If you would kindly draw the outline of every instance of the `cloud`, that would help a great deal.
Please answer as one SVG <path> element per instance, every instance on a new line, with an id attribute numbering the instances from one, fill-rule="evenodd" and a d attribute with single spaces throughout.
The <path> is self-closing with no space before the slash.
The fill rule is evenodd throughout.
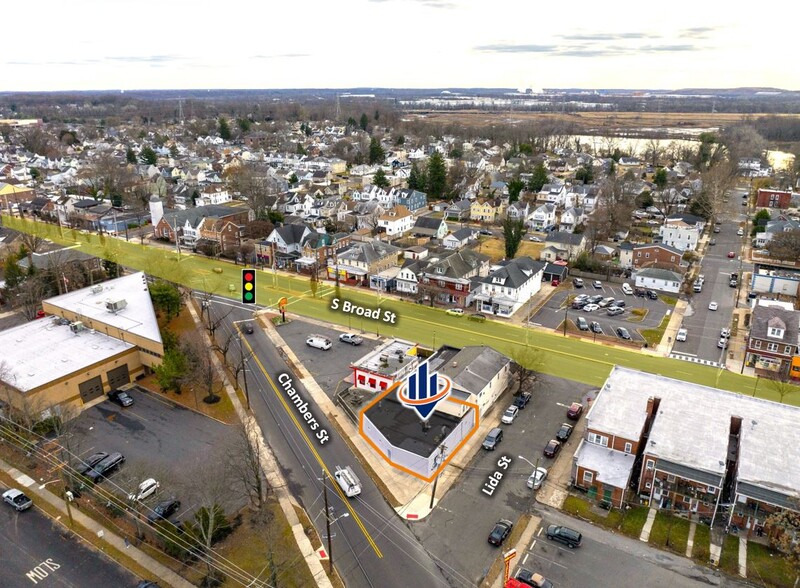
<path id="1" fill-rule="evenodd" d="M 693 27 L 691 28 L 684 29 L 679 32 L 679 38 L 689 38 L 704 39 L 708 38 L 708 34 L 713 32 L 718 29 L 715 27 Z"/>
<path id="2" fill-rule="evenodd" d="M 657 38 L 658 36 L 644 33 L 634 32 L 627 33 L 592 33 L 582 34 L 562 35 L 559 37 L 566 40 L 581 41 L 607 41 L 631 39 L 640 39 Z"/>
<path id="3" fill-rule="evenodd" d="M 555 45 L 511 44 L 491 44 L 489 45 L 476 46 L 474 49 L 481 52 L 496 53 L 553 53 L 559 48 Z"/>
<path id="4" fill-rule="evenodd" d="M 310 57 L 312 54 L 300 53 L 285 53 L 287 54 L 265 55 L 255 55 L 251 57 L 254 59 L 270 59 L 299 58 Z"/>
<path id="5" fill-rule="evenodd" d="M 486 53 L 501 53 L 505 54 L 522 53 L 531 53 L 547 55 L 558 57 L 606 57 L 645 54 L 650 53 L 656 54 L 661 53 L 697 51 L 703 48 L 699 46 L 690 44 L 671 44 L 621 45 L 617 44 L 611 45 L 594 44 L 578 45 L 544 45 L 500 43 L 473 47 L 474 50 Z"/>
<path id="6" fill-rule="evenodd" d="M 143 56 L 110 56 L 105 58 L 105 61 L 131 63 L 142 63 L 160 66 L 184 60 L 183 58 L 170 55 L 145 55 Z"/>
<path id="7" fill-rule="evenodd" d="M 373 3 L 400 2 L 413 2 L 430 8 L 443 9 L 452 9 L 457 8 L 457 4 L 447 0 L 367 0 Z"/>

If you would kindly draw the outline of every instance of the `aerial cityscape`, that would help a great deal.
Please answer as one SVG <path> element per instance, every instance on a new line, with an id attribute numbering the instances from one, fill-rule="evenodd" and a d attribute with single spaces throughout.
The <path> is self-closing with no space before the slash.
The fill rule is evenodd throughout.
<path id="1" fill-rule="evenodd" d="M 790 21 L 759 10 L 746 17 L 684 2 L 644 18 L 641 6 L 577 7 L 569 24 L 558 7 L 488 6 L 469 0 L 349 0 L 336 4 L 242 6 L 220 18 L 217 6 L 143 3 L 110 42 L 107 23 L 120 18 L 120 8 L 81 2 L 63 18 L 42 18 L 40 43 L 30 44 L 31 30 L 11 28 L 0 105 L 0 587 L 248 587 L 613 588 L 693 586 L 796 588 L 800 576 L 800 79 L 779 55 L 791 55 Z M 376 48 L 377 31 L 406 32 L 402 49 Z M 753 39 L 757 27 L 769 27 L 775 42 L 767 54 Z M 95 31 L 64 44 L 70 31 Z M 330 39 L 337 31 L 349 31 L 347 43 Z M 44 12 L 64 10 L 48 0 Z"/>

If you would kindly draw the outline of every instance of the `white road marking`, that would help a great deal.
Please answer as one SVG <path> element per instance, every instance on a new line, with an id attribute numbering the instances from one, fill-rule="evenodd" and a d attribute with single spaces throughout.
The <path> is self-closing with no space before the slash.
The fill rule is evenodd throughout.
<path id="1" fill-rule="evenodd" d="M 530 554 L 526 553 L 521 563 L 523 565 L 525 565 Z"/>
<path id="2" fill-rule="evenodd" d="M 537 553 L 532 553 L 533 556 L 540 559 L 541 560 L 546 561 L 564 569 L 567 569 L 567 566 L 564 565 L 553 560 L 543 556 Z"/>

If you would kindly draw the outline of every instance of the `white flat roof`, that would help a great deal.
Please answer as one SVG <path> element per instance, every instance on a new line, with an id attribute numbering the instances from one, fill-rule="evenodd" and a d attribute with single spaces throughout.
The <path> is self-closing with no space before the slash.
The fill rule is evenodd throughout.
<path id="1" fill-rule="evenodd" d="M 161 343 L 161 336 L 146 281 L 144 273 L 139 272 L 104 282 L 93 287 L 84 288 L 48 299 L 47 303 L 78 315 L 83 323 L 88 319 L 109 325 L 156 342 Z M 126 307 L 114 314 L 106 309 L 106 302 L 124 299 L 127 303 Z"/>
<path id="2" fill-rule="evenodd" d="M 635 458 L 633 454 L 625 454 L 610 448 L 582 441 L 576 453 L 577 466 L 586 468 L 597 473 L 596 481 L 619 488 L 626 488 L 629 481 Z"/>
<path id="3" fill-rule="evenodd" d="M 3 381 L 23 392 L 31 390 L 110 358 L 136 346 L 95 331 L 83 330 L 76 334 L 71 331 L 69 325 L 58 325 L 54 318 L 49 317 L 34 321 L 0 332 L 0 347 L 3 351 L 0 357 L 7 367 L 7 372 L 2 375 Z"/>
<path id="4" fill-rule="evenodd" d="M 612 371 L 587 416 L 587 427 L 632 439 L 638 439 L 644 424 L 646 406 L 649 397 L 660 397 L 660 405 L 649 436 L 646 452 L 660 458 L 708 472 L 724 475 L 732 418 L 741 418 L 737 472 L 737 480 L 797 496 L 800 485 L 800 408 L 724 391 L 718 389 L 616 366 Z"/>

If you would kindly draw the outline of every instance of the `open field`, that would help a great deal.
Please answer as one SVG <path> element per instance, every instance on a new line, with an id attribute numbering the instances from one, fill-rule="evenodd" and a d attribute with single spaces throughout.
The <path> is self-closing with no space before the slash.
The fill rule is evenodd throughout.
<path id="1" fill-rule="evenodd" d="M 786 115 L 695 112 L 691 113 L 621 112 L 598 112 L 554 113 L 512 111 L 502 112 L 489 112 L 472 110 L 454 111 L 411 111 L 411 115 L 431 123 L 450 124 L 460 124 L 480 127 L 485 126 L 532 123 L 539 121 L 562 121 L 567 125 L 574 125 L 588 129 L 606 130 L 664 128 L 700 128 L 719 127 L 767 116 L 775 116 L 800 118 L 800 115 Z"/>
<path id="2" fill-rule="evenodd" d="M 400 300 L 363 289 L 341 288 L 338 294 L 333 283 L 321 282 L 314 297 L 307 278 L 291 274 L 258 271 L 257 303 L 275 308 L 282 297 L 288 298 L 287 311 L 349 328 L 417 341 L 425 345 L 488 345 L 513 358 L 521 345 L 541 348 L 545 353 L 545 360 L 539 371 L 597 386 L 601 386 L 615 364 L 745 394 L 753 394 L 753 378 L 728 371 L 613 346 L 593 343 L 559 334 L 526 328 L 496 320 L 477 323 L 466 318 L 446 315 L 443 310 Z M 235 299 L 240 299 L 241 267 L 223 261 L 185 254 L 178 258 L 175 252 L 140 245 L 113 238 L 66 230 L 60 235 L 59 226 L 3 216 L 4 226 L 38 235 L 60 243 L 77 246 L 85 253 L 115 260 L 125 265 L 191 288 L 204 290 Z M 397 313 L 398 319 L 394 325 L 376 321 L 330 309 L 331 299 L 337 295 L 355 305 Z M 758 390 L 758 397 L 778 401 L 778 396 L 772 388 L 765 386 Z M 800 394 L 789 394 L 784 401 L 791 404 L 800 404 Z"/>

